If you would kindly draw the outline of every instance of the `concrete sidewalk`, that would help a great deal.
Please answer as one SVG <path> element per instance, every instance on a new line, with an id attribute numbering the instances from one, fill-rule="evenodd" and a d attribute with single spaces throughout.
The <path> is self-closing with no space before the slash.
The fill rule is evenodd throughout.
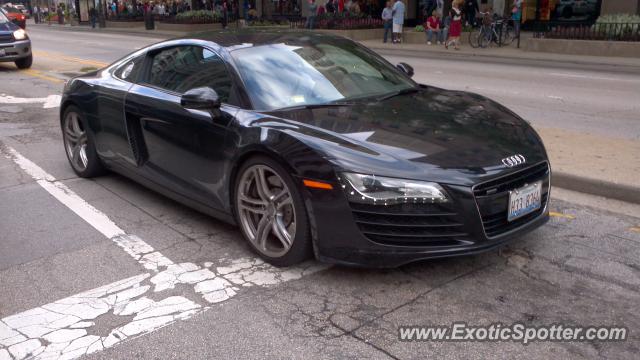
<path id="1" fill-rule="evenodd" d="M 401 56 L 413 56 L 417 57 L 444 56 L 464 57 L 473 60 L 481 61 L 488 58 L 497 59 L 523 60 L 530 61 L 541 61 L 578 64 L 587 65 L 606 65 L 619 67 L 623 70 L 634 71 L 640 72 L 640 58 L 608 57 L 577 55 L 560 54 L 540 52 L 528 52 L 522 49 L 518 49 L 515 44 L 508 46 L 500 47 L 492 46 L 484 49 L 480 48 L 473 48 L 468 44 L 464 43 L 460 45 L 460 50 L 447 49 L 442 45 L 412 44 L 401 44 L 383 43 L 382 40 L 368 40 L 359 42 L 373 50 L 387 54 L 391 52 L 396 53 Z"/>
<path id="2" fill-rule="evenodd" d="M 634 140 L 615 138 L 555 128 L 544 128 L 536 127 L 543 139 L 550 157 L 553 174 L 553 185 L 567 189 L 640 204 L 640 139 Z M 582 56 L 525 52 L 514 47 L 479 49 L 474 49 L 464 45 L 460 51 L 445 49 L 441 46 L 432 46 L 417 44 L 384 44 L 380 41 L 362 41 L 363 44 L 385 55 L 413 56 L 422 58 L 451 56 L 468 58 L 472 61 L 495 61 L 499 59 L 513 63 L 514 59 L 525 61 L 539 61 L 561 63 L 566 65 L 577 64 L 595 66 L 606 66 L 607 70 L 616 69 L 623 72 L 640 72 L 640 59 Z M 172 32 L 150 31 L 140 28 L 121 29 L 117 28 L 101 29 L 92 29 L 87 26 L 67 26 L 51 25 L 49 28 L 61 31 L 65 30 L 150 36 L 156 38 L 167 38 L 186 35 L 184 33 Z M 45 24 L 32 25 L 40 28 L 50 26 Z"/>

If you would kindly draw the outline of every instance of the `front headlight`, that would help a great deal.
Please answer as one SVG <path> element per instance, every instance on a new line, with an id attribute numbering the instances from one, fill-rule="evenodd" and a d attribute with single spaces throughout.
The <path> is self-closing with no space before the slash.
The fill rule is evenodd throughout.
<path id="1" fill-rule="evenodd" d="M 25 30 L 21 29 L 19 29 L 12 33 L 15 40 L 23 40 L 28 39 L 28 36 Z"/>
<path id="2" fill-rule="evenodd" d="M 440 203 L 448 201 L 447 195 L 444 189 L 436 183 L 401 179 L 353 173 L 342 173 L 339 179 L 347 195 L 349 201 L 370 204 L 390 205 L 402 203 Z"/>

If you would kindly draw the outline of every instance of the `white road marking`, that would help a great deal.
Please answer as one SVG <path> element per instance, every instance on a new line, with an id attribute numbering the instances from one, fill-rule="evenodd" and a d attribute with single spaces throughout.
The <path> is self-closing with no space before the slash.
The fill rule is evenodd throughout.
<path id="1" fill-rule="evenodd" d="M 564 73 L 550 72 L 552 73 L 548 73 L 548 75 L 555 76 L 575 78 L 582 78 L 592 80 L 596 80 L 619 81 L 629 81 L 636 82 L 640 81 L 640 80 L 631 78 L 621 78 L 607 77 L 590 75 L 582 74 L 576 74 Z"/>
<path id="2" fill-rule="evenodd" d="M 43 108 L 55 108 L 60 106 L 61 99 L 61 95 L 50 95 L 46 97 L 42 98 L 24 98 L 11 96 L 3 94 L 0 94 L 0 104 L 24 104 L 39 103 L 43 103 Z"/>
<path id="3" fill-rule="evenodd" d="M 287 269 L 276 268 L 258 259 L 248 258 L 225 261 L 228 265 L 211 269 L 213 262 L 205 262 L 203 267 L 193 263 L 176 264 L 135 235 L 128 234 L 104 214 L 81 198 L 65 185 L 11 147 L 0 148 L 2 152 L 28 174 L 45 190 L 105 236 L 122 248 L 145 268 L 151 272 L 138 275 L 58 300 L 48 304 L 0 319 L 0 359 L 72 359 L 111 347 L 125 340 L 144 335 L 168 325 L 178 320 L 185 320 L 200 312 L 210 309 L 213 304 L 225 301 L 238 294 L 243 287 L 275 285 L 326 269 L 327 265 L 311 262 Z M 173 288 L 179 284 L 193 285 L 193 291 L 203 297 L 202 305 L 181 296 L 170 296 L 159 301 L 152 300 L 149 295 Z M 109 313 L 113 316 L 123 316 L 123 322 L 106 333 L 97 335 L 93 329 L 100 321 L 101 316 Z"/>
<path id="4" fill-rule="evenodd" d="M 547 95 L 548 98 L 558 100 L 563 100 L 563 97 L 551 95 Z"/>

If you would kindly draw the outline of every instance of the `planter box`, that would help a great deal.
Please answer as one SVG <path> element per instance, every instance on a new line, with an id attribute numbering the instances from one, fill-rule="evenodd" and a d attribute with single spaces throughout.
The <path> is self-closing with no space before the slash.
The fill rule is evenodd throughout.
<path id="1" fill-rule="evenodd" d="M 199 24 L 184 24 L 160 22 L 156 21 L 155 26 L 156 30 L 172 31 L 181 32 L 200 32 L 216 30 L 221 30 L 222 28 L 221 23 Z M 235 23 L 229 23 L 229 27 L 235 27 Z"/>
<path id="2" fill-rule="evenodd" d="M 344 30 L 331 30 L 323 29 L 313 30 L 315 31 L 342 36 L 357 41 L 374 40 L 378 39 L 382 40 L 384 33 L 384 29 L 378 28 L 374 29 L 366 29 Z M 426 34 L 423 32 L 416 32 L 411 28 L 405 28 L 402 35 L 403 37 L 403 42 L 409 44 L 426 44 Z M 460 44 L 468 44 L 470 32 L 462 32 L 460 39 Z"/>
<path id="3" fill-rule="evenodd" d="M 611 41 L 589 40 L 548 39 L 541 39 L 531 38 L 526 40 L 524 47 L 525 51 L 554 53 L 580 55 L 599 56 L 606 56 L 625 57 L 640 58 L 640 42 Z"/>
<path id="4" fill-rule="evenodd" d="M 360 41 L 377 39 L 381 39 L 383 35 L 384 30 L 380 28 L 374 29 L 365 29 L 343 30 L 336 30 L 322 29 L 312 30 L 315 31 L 346 37 L 355 41 Z"/>
<path id="5" fill-rule="evenodd" d="M 106 21 L 106 27 L 109 28 L 143 28 L 144 26 L 144 21 Z"/>

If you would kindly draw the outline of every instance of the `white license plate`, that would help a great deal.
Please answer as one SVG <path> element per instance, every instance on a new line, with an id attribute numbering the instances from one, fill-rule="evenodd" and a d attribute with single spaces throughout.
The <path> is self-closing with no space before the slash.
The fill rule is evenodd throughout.
<path id="1" fill-rule="evenodd" d="M 537 182 L 509 192 L 508 221 L 512 221 L 525 215 L 537 210 L 541 207 L 541 196 L 542 182 Z"/>
<path id="2" fill-rule="evenodd" d="M 6 56 L 6 50 L 4 49 L 0 49 L 0 57 L 2 57 Z"/>

